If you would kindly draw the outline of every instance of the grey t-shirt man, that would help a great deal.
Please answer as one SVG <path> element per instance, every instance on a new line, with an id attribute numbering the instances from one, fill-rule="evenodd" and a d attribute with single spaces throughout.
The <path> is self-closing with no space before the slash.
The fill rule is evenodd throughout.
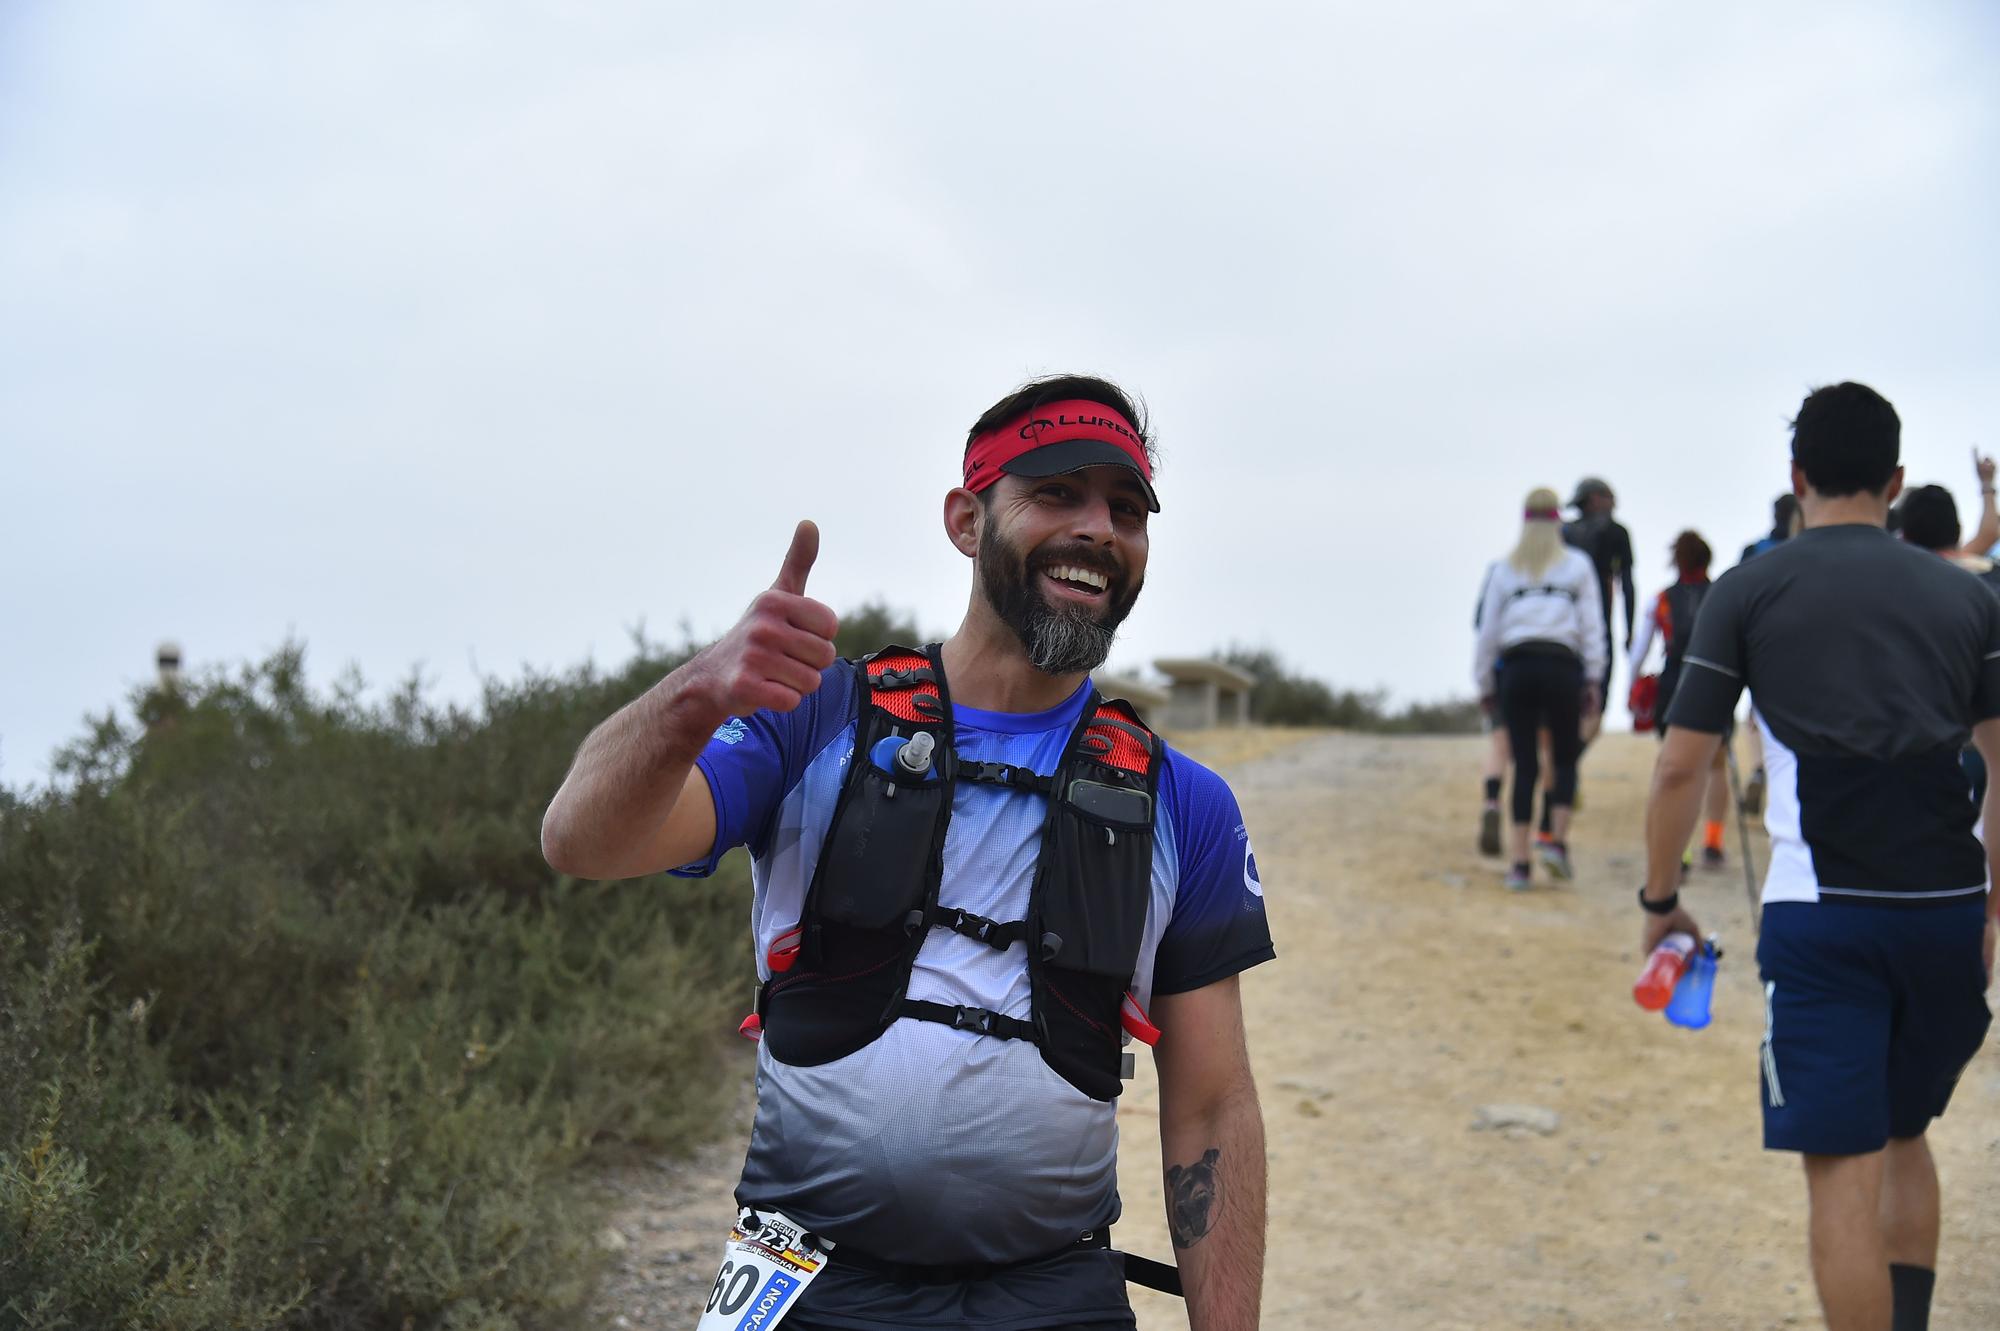
<path id="1" fill-rule="evenodd" d="M 1909 906 L 1976 896 L 1985 889 L 1985 855 L 1972 831 L 1977 817 L 1958 758 L 1974 723 L 2000 715 L 2000 602 L 1972 575 L 1869 524 L 1812 527 L 1716 581 L 1697 620 L 1667 724 L 1712 733 L 1725 731 L 1743 688 L 1751 689 L 1766 750 L 1771 800 L 1766 822 L 1774 845 L 1763 900 Z"/>

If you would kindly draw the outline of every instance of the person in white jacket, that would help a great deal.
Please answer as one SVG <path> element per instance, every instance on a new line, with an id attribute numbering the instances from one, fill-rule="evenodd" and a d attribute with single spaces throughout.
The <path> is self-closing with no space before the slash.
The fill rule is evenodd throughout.
<path id="1" fill-rule="evenodd" d="M 1492 569 L 1481 608 L 1472 670 L 1483 708 L 1498 709 L 1508 732 L 1514 768 L 1511 796 L 1511 865 L 1505 882 L 1512 891 L 1530 886 L 1529 833 L 1539 769 L 1537 731 L 1548 730 L 1554 771 L 1551 785 L 1552 839 L 1539 848 L 1546 868 L 1558 880 L 1572 877 L 1567 838 L 1584 718 L 1602 710 L 1597 684 L 1608 662 L 1608 638 L 1597 574 L 1588 556 L 1562 542 L 1558 495 L 1543 487 L 1527 496 L 1521 537 L 1510 554 Z"/>

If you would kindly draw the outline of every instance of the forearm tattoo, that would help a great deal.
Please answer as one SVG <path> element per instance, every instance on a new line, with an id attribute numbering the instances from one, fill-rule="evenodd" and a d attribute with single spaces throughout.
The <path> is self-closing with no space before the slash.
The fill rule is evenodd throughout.
<path id="1" fill-rule="evenodd" d="M 1194 1164 L 1169 1166 L 1165 1175 L 1168 1197 L 1168 1221 L 1173 1245 L 1178 1249 L 1192 1248 L 1209 1233 L 1222 1208 L 1223 1192 L 1219 1168 L 1220 1150 L 1211 1148 Z"/>

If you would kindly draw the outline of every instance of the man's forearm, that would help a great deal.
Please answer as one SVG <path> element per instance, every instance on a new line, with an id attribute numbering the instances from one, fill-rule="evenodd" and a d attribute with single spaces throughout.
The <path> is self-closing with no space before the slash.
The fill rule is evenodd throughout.
<path id="1" fill-rule="evenodd" d="M 1981 745 L 1982 757 L 1987 760 L 1988 784 L 1982 807 L 1988 866 L 1985 930 L 1982 945 L 1982 956 L 1988 988 L 1992 985 L 1996 963 L 1996 940 L 2000 938 L 2000 845 L 1995 845 L 2000 839 L 2000 785 L 1991 778 L 1995 766 L 1985 752 L 1989 745 Z"/>
<path id="2" fill-rule="evenodd" d="M 1989 889 L 1987 900 L 1988 913 L 2000 919 L 2000 781 L 1996 781 L 1996 772 L 1989 759 L 1987 765 L 1987 785 L 1982 804 L 1982 828 L 1988 865 Z"/>
<path id="3" fill-rule="evenodd" d="M 1678 890 L 1683 852 L 1690 840 L 1698 818 L 1707 773 L 1705 768 L 1690 769 L 1669 762 L 1664 752 L 1655 769 L 1652 792 L 1647 807 L 1646 830 L 1647 860 L 1646 883 L 1648 894 L 1660 900 L 1672 895 Z"/>
<path id="4" fill-rule="evenodd" d="M 1161 1130 L 1169 1229 L 1183 1279 L 1191 1331 L 1251 1331 L 1258 1326 L 1265 1251 L 1266 1158 L 1263 1121 L 1254 1086 L 1246 1080 L 1241 1089 L 1221 1100 L 1211 1111 L 1179 1118 L 1163 1111 Z"/>
<path id="5" fill-rule="evenodd" d="M 698 755 L 717 723 L 712 706 L 683 688 L 682 669 L 670 674 L 594 729 L 581 746 L 571 768 L 544 817 L 543 852 L 556 867 L 583 877 L 613 878 L 653 872 L 662 866 L 643 861 L 643 852 L 652 834 L 668 820 Z"/>
<path id="6" fill-rule="evenodd" d="M 2000 508 L 1996 508 L 1995 489 L 1983 487 L 1981 516 L 1976 529 L 1966 547 L 1974 553 L 1984 555 L 1996 542 L 2000 542 Z"/>

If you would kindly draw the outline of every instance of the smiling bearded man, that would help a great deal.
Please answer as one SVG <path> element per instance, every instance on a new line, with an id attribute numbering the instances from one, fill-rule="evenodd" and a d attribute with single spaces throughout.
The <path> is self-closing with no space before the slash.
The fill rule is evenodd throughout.
<path id="1" fill-rule="evenodd" d="M 1133 607 L 1145 580 L 1125 574 L 1114 557 L 1087 543 L 1063 542 L 1028 555 L 1012 546 L 992 522 L 982 529 L 977 562 L 981 587 L 994 612 L 1016 635 L 1033 667 L 1051 676 L 1093 670 L 1106 660 L 1118 629 Z M 1042 594 L 1036 582 L 1043 577 L 1059 583 L 1066 594 L 1058 605 Z"/>
<path id="2" fill-rule="evenodd" d="M 1127 702 L 1101 697 L 1090 681 L 1143 586 L 1155 498 L 1144 418 L 1123 391 L 1100 379 L 1067 375 L 1018 388 L 974 423 L 941 515 L 951 548 L 975 564 L 964 620 L 946 642 L 835 660 L 833 612 L 804 594 L 819 532 L 802 522 L 778 578 L 732 631 L 603 724 L 586 740 L 543 825 L 550 864 L 575 876 L 706 875 L 733 846 L 752 852 L 758 1003 L 744 1030 L 760 1036 L 756 1115 L 737 1200 L 742 1209 L 700 1327 L 862 1331 L 979 1326 L 1006 1331 L 1132 1327 L 1125 1280 L 1185 1289 L 1192 1331 L 1255 1328 L 1263 1267 L 1265 1163 L 1262 1122 L 1245 1046 L 1238 975 L 1273 956 L 1261 889 L 1237 800 L 1220 777 L 1165 745 Z M 1107 1232 L 1119 1214 L 1116 1105 L 1131 1040 L 1155 1048 L 1164 1197 L 1179 1270 L 1118 1254 Z"/>

